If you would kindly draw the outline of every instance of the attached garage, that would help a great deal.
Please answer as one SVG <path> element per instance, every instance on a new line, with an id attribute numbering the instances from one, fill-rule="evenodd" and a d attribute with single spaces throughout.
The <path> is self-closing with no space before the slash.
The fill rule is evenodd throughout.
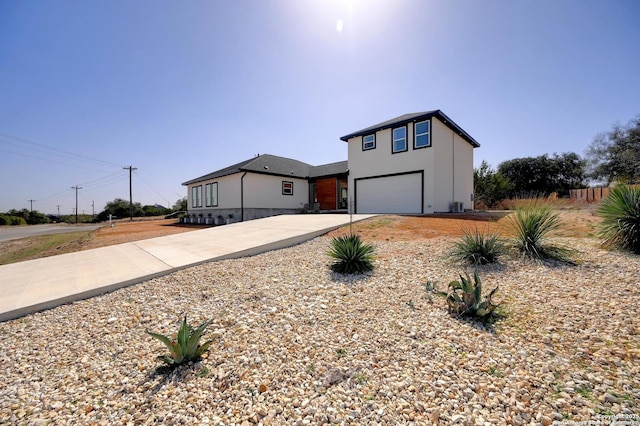
<path id="1" fill-rule="evenodd" d="M 405 173 L 359 178 L 355 179 L 355 213 L 368 213 L 419 214 L 423 213 L 424 187 L 423 170 Z"/>

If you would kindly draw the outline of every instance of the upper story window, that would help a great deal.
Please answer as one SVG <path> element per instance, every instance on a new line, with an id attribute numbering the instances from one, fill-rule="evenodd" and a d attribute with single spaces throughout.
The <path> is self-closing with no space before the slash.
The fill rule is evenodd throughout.
<path id="1" fill-rule="evenodd" d="M 407 151 L 407 132 L 406 125 L 402 127 L 394 128 L 392 131 L 392 152 L 395 153 L 400 152 Z"/>
<path id="2" fill-rule="evenodd" d="M 205 207 L 218 207 L 218 182 L 207 184 L 205 186 Z"/>
<path id="3" fill-rule="evenodd" d="M 282 194 L 285 195 L 293 195 L 293 182 L 287 181 L 283 181 L 282 184 Z"/>
<path id="4" fill-rule="evenodd" d="M 363 137 L 362 146 L 362 150 L 368 150 L 375 149 L 375 134 L 371 134 Z"/>
<path id="5" fill-rule="evenodd" d="M 431 146 L 430 133 L 430 121 L 426 120 L 421 122 L 415 123 L 415 129 L 414 148 L 422 148 Z"/>
<path id="6" fill-rule="evenodd" d="M 191 200 L 193 208 L 202 207 L 202 185 L 200 185 L 192 187 L 192 196 Z"/>

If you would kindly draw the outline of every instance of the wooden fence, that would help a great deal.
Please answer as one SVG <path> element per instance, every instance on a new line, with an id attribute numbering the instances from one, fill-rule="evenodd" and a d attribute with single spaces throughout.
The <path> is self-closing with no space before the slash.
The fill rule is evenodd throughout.
<path id="1" fill-rule="evenodd" d="M 590 202 L 595 202 L 607 197 L 611 189 L 610 187 L 596 187 L 592 188 L 585 188 L 570 190 L 570 199 L 574 200 Z M 631 185 L 631 187 L 636 188 L 640 187 L 640 185 Z"/>

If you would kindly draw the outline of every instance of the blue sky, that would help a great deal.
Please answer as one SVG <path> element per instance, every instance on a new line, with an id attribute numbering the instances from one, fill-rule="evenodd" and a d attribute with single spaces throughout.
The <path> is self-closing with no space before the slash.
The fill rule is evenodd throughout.
<path id="1" fill-rule="evenodd" d="M 340 136 L 405 113 L 440 109 L 483 145 L 473 153 L 476 166 L 484 159 L 494 166 L 507 159 L 565 152 L 583 153 L 595 136 L 618 122 L 625 123 L 640 113 L 640 3 L 636 0 L 449 0 L 365 0 L 111 1 L 105 2 L 0 0 L 0 210 L 30 208 L 47 213 L 71 214 L 75 205 L 75 186 L 80 186 L 78 212 L 100 212 L 109 200 L 129 197 L 129 172 L 122 167 L 133 166 L 133 199 L 141 204 L 172 204 L 187 192 L 180 183 L 265 152 L 317 165 L 347 159 L 347 148 Z"/>

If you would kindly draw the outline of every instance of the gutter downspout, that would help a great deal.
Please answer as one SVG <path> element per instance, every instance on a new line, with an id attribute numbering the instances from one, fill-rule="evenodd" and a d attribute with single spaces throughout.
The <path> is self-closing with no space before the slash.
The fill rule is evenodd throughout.
<path id="1" fill-rule="evenodd" d="M 241 177 L 241 218 L 241 222 L 245 221 L 244 220 L 244 208 L 243 189 L 243 182 L 245 175 L 246 177 L 247 172 L 245 171 L 243 175 Z"/>
<path id="2" fill-rule="evenodd" d="M 455 154 L 455 132 L 452 132 L 452 205 L 455 207 Z M 451 210 L 455 210 L 455 208 L 454 209 Z"/>

